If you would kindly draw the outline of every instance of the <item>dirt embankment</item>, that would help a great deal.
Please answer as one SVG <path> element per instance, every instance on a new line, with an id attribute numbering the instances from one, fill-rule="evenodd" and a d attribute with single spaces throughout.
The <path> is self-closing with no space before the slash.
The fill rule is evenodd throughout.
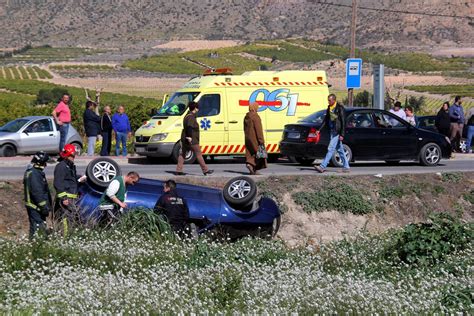
<path id="1" fill-rule="evenodd" d="M 463 220 L 474 221 L 474 171 L 466 173 L 424 174 L 385 176 L 381 178 L 372 176 L 347 176 L 343 177 L 331 176 L 306 176 L 302 177 L 288 176 L 261 178 L 257 179 L 260 192 L 277 200 L 283 212 L 281 225 L 278 237 L 290 245 L 312 244 L 340 239 L 346 236 L 352 236 L 362 230 L 366 230 L 372 233 L 379 233 L 391 228 L 401 227 L 409 223 L 425 221 L 431 212 L 447 212 L 453 214 L 462 213 Z M 0 183 L 0 236 L 18 237 L 27 233 L 28 222 L 22 199 L 23 195 L 21 181 L 5 181 Z M 228 179 L 218 178 L 202 178 L 191 177 L 177 180 L 188 183 L 222 188 Z"/>

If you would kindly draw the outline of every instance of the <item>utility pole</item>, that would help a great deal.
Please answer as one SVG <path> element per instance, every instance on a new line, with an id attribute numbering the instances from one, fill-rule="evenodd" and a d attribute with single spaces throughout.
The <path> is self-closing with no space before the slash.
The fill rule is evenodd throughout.
<path id="1" fill-rule="evenodd" d="M 350 58 L 355 58 L 355 50 L 356 28 L 357 8 L 357 0 L 352 0 L 352 12 L 351 29 L 350 50 Z M 349 88 L 348 91 L 348 104 L 351 108 L 353 105 L 353 88 Z"/>

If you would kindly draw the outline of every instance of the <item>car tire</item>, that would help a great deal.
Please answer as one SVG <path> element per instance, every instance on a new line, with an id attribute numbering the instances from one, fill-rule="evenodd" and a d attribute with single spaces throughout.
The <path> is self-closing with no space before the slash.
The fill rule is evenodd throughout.
<path id="1" fill-rule="evenodd" d="M 228 204 L 237 209 L 244 208 L 249 205 L 254 201 L 257 196 L 257 186 L 253 179 L 245 176 L 241 176 L 232 179 L 226 183 L 223 190 L 223 194 L 224 198 Z"/>
<path id="2" fill-rule="evenodd" d="M 176 163 L 178 163 L 178 159 L 180 154 L 181 144 L 180 142 L 177 142 L 174 147 L 172 153 L 171 157 L 173 162 Z M 191 150 L 186 153 L 184 164 L 193 164 L 196 160 L 196 154 L 192 151 Z"/>
<path id="3" fill-rule="evenodd" d="M 385 161 L 387 165 L 391 166 L 395 166 L 400 164 L 400 160 L 387 160 Z"/>
<path id="4" fill-rule="evenodd" d="M 263 227 L 259 228 L 258 237 L 264 239 L 270 240 L 275 237 L 279 230 L 281 222 L 281 217 L 276 217 L 273 221 L 272 225 L 270 225 Z"/>
<path id="5" fill-rule="evenodd" d="M 442 155 L 440 147 L 437 144 L 433 143 L 429 143 L 425 145 L 424 145 L 420 151 L 419 156 L 420 163 L 425 166 L 436 166 L 439 162 L 441 159 L 441 155 Z"/>
<path id="6" fill-rule="evenodd" d="M 337 151 L 336 151 L 331 159 L 331 164 L 336 167 L 343 167 L 342 162 Z M 344 149 L 346 153 L 346 157 L 350 163 L 352 160 L 352 151 L 348 145 L 344 144 L 343 145 Z"/>
<path id="7" fill-rule="evenodd" d="M 73 142 L 72 145 L 74 145 L 76 151 L 76 155 L 79 156 L 82 154 L 82 150 L 83 148 L 81 144 L 77 142 Z"/>
<path id="8" fill-rule="evenodd" d="M 0 149 L 0 156 L 5 157 L 12 157 L 16 156 L 17 153 L 16 148 L 14 145 L 10 144 L 4 144 Z"/>
<path id="9" fill-rule="evenodd" d="M 86 174 L 88 183 L 93 187 L 99 190 L 104 190 L 115 177 L 121 175 L 121 169 L 117 162 L 109 158 L 101 157 L 93 160 L 89 163 L 86 169 Z"/>

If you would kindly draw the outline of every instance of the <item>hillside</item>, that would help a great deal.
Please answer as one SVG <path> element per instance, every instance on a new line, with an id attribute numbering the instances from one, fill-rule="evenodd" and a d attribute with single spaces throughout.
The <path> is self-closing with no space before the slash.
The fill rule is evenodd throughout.
<path id="1" fill-rule="evenodd" d="M 104 0 L 99 2 L 92 0 L 69 1 L 39 0 L 0 0 L 0 28 L 2 32 L 0 47 L 18 47 L 30 42 L 34 45 L 49 44 L 56 46 L 67 46 L 118 47 L 127 45 L 151 45 L 165 39 L 189 39 L 193 38 L 214 39 L 259 39 L 297 37 L 301 36 L 343 44 L 348 42 L 351 8 L 320 3 L 329 2 L 348 5 L 350 0 L 327 1 L 311 0 L 213 0 L 200 1 L 182 0 L 176 1 L 154 0 Z M 357 41 L 359 46 L 407 49 L 420 46 L 470 46 L 474 41 L 474 20 L 390 13 L 359 9 Z M 416 1 L 400 0 L 360 0 L 360 6 L 411 11 L 474 16 L 474 4 L 468 0 L 421 0 Z"/>

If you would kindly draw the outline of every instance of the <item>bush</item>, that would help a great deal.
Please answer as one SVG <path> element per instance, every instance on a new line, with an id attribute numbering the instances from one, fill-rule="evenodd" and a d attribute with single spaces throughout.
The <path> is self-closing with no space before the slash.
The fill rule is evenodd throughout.
<path id="1" fill-rule="evenodd" d="M 292 195 L 297 204 L 302 205 L 306 212 L 320 212 L 326 210 L 335 210 L 344 213 L 350 212 L 357 215 L 361 215 L 369 213 L 374 210 L 374 205 L 364 197 L 360 191 L 347 184 L 340 184 L 336 185 L 331 185 L 318 192 L 298 192 Z"/>
<path id="2" fill-rule="evenodd" d="M 64 94 L 69 94 L 68 90 L 66 88 L 60 87 L 55 87 L 55 88 L 48 90 L 50 89 L 40 89 L 37 94 L 37 98 L 36 103 L 39 104 L 44 104 L 55 103 L 59 102 Z"/>
<path id="3" fill-rule="evenodd" d="M 410 264 L 419 264 L 424 265 L 429 264 L 433 264 L 437 262 L 453 252 L 466 249 L 470 243 L 474 236 L 473 224 L 462 224 L 459 219 L 445 213 L 440 213 L 430 216 L 431 223 L 426 223 L 412 224 L 405 226 L 405 228 L 395 235 L 395 241 L 392 247 L 389 248 L 388 255 L 395 254 L 403 262 Z"/>

